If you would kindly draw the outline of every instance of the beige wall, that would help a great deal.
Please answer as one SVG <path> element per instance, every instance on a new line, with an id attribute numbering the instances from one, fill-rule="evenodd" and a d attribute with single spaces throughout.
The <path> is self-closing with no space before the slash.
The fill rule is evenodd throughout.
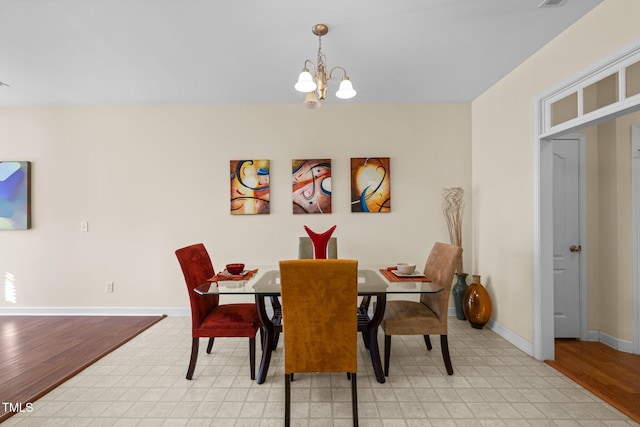
<path id="1" fill-rule="evenodd" d="M 0 108 L 0 150 L 3 160 L 30 160 L 33 167 L 33 229 L 26 231 L 2 231 L 0 242 L 0 272 L 14 275 L 18 303 L 2 302 L 0 307 L 187 307 L 188 303 L 174 249 L 196 242 L 205 242 L 218 268 L 229 262 L 240 261 L 252 264 L 266 264 L 297 256 L 297 237 L 304 234 L 304 223 L 319 232 L 336 223 L 340 256 L 370 263 L 392 264 L 402 259 L 423 265 L 434 240 L 449 242 L 447 230 L 441 211 L 442 188 L 459 185 L 470 191 L 470 104 L 396 105 L 365 106 L 329 104 L 314 112 L 299 106 L 182 106 L 51 108 Z M 388 214 L 358 214 L 350 212 L 349 157 L 391 156 L 392 212 Z M 229 159 L 264 158 L 271 160 L 271 215 L 230 216 L 229 212 Z M 329 215 L 293 215 L 291 204 L 291 159 L 332 158 L 333 213 Z M 467 262 L 471 262 L 470 197 L 464 236 Z M 115 293 L 105 294 L 105 281 L 115 281 Z M 89 233 L 80 232 L 80 221 L 89 221 Z"/>
<path id="2" fill-rule="evenodd" d="M 534 240 L 533 217 L 533 169 L 534 165 L 533 116 L 533 102 L 535 97 L 640 38 L 640 26 L 636 24 L 640 12 L 640 3 L 636 0 L 607 0 L 555 39 L 489 90 L 472 102 L 473 226 L 473 268 L 485 276 L 489 291 L 495 301 L 494 320 L 528 341 L 533 341 L 533 246 Z"/>

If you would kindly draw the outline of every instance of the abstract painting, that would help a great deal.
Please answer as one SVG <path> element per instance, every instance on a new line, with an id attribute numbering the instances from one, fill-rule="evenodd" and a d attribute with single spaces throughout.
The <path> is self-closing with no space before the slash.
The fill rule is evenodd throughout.
<path id="1" fill-rule="evenodd" d="M 31 228 L 30 201 L 30 162 L 26 161 L 0 161 L 0 230 L 24 230 Z"/>
<path id="2" fill-rule="evenodd" d="M 270 214 L 270 190 L 269 167 L 269 160 L 231 160 L 230 165 L 230 214 L 237 215 L 266 214 Z"/>
<path id="3" fill-rule="evenodd" d="M 390 158 L 384 157 L 382 158 L 351 158 L 351 212 L 391 212 L 390 163 Z"/>
<path id="4" fill-rule="evenodd" d="M 293 213 L 298 214 L 315 213 L 324 214 L 331 213 L 332 209 L 331 196 L 331 159 L 312 159 L 310 160 L 292 160 L 292 195 Z"/>

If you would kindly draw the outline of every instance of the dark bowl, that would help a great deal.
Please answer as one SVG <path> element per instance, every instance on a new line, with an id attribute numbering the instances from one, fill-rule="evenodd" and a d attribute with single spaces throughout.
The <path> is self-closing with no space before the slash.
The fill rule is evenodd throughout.
<path id="1" fill-rule="evenodd" d="M 226 267 L 227 271 L 231 274 L 236 275 L 240 274 L 244 269 L 245 265 L 242 263 L 230 263 L 232 264 L 227 264 Z"/>

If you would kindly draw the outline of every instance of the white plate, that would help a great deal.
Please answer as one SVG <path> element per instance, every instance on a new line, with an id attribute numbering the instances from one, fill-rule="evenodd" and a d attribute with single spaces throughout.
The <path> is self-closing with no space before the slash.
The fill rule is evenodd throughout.
<path id="1" fill-rule="evenodd" d="M 248 272 L 248 270 L 243 270 L 241 273 L 237 274 L 232 274 L 225 269 L 222 273 L 222 275 L 233 276 L 243 276 L 247 274 Z"/>
<path id="2" fill-rule="evenodd" d="M 391 270 L 393 274 L 397 276 L 398 277 L 424 277 L 424 274 L 420 272 L 414 271 L 413 273 L 407 274 L 400 273 L 398 270 Z"/>

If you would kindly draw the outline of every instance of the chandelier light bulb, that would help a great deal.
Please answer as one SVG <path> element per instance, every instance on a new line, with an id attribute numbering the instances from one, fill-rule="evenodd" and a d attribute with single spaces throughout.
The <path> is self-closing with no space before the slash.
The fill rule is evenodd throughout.
<path id="1" fill-rule="evenodd" d="M 300 74 L 297 82 L 294 87 L 299 92 L 306 93 L 314 91 L 317 87 L 316 83 L 313 80 L 311 73 L 305 68 Z"/>
<path id="2" fill-rule="evenodd" d="M 315 109 L 320 108 L 321 104 L 318 99 L 315 91 L 310 91 L 312 92 L 307 93 L 304 101 L 303 104 L 306 108 L 311 109 Z"/>
<path id="3" fill-rule="evenodd" d="M 336 97 L 343 99 L 350 99 L 354 97 L 357 93 L 354 89 L 352 84 L 348 77 L 345 76 L 342 80 L 336 93 Z"/>

